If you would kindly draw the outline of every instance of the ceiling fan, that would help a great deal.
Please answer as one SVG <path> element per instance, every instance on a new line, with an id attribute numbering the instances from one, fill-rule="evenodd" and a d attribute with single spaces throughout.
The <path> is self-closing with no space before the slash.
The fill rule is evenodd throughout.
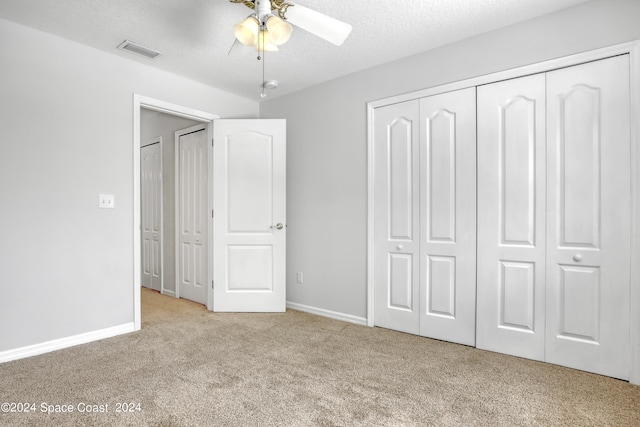
<path id="1" fill-rule="evenodd" d="M 248 46 L 255 46 L 258 51 L 278 51 L 278 46 L 288 42 L 293 30 L 292 24 L 338 46 L 342 45 L 352 30 L 352 26 L 336 19 L 295 3 L 284 0 L 229 0 L 233 3 L 240 3 L 255 11 L 233 29 L 238 42 Z"/>

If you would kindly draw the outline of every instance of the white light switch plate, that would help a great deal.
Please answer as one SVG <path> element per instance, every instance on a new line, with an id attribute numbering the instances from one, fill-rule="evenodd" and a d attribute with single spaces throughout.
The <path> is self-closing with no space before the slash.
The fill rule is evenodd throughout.
<path id="1" fill-rule="evenodd" d="M 100 194 L 99 197 L 99 208 L 114 208 L 114 195 L 112 194 Z"/>

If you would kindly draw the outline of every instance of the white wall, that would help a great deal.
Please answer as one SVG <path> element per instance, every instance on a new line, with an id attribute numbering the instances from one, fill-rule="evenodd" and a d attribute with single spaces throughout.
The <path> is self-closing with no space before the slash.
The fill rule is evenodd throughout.
<path id="1" fill-rule="evenodd" d="M 366 102 L 427 88 L 615 44 L 640 39 L 640 0 L 597 0 L 552 14 L 466 40 L 342 78 L 299 92 L 264 102 L 260 106 L 261 118 L 286 118 L 288 127 L 287 174 L 288 221 L 287 294 L 290 302 L 359 317 L 366 318 L 367 182 L 367 145 Z M 295 283 L 298 270 L 304 273 L 304 284 Z"/>
<path id="2" fill-rule="evenodd" d="M 113 55 L 0 19 L 0 128 L 2 132 L 2 151 L 0 165 L 0 353 L 84 333 L 132 323 L 134 319 L 133 292 L 133 93 L 232 118 L 258 116 L 258 106 L 256 102 Z M 115 194 L 115 209 L 98 209 L 99 193 Z"/>
<path id="3" fill-rule="evenodd" d="M 140 119 L 140 140 L 142 144 L 154 137 L 162 137 L 162 166 L 163 200 L 162 212 L 163 216 L 163 255 L 162 272 L 164 289 L 175 293 L 176 274 L 175 263 L 175 136 L 174 132 L 200 123 L 192 120 L 160 112 L 142 108 Z"/>

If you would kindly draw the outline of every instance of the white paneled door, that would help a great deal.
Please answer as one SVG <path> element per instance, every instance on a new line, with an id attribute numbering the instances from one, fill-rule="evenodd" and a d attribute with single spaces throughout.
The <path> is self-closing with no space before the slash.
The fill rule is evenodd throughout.
<path id="1" fill-rule="evenodd" d="M 629 323 L 631 211 L 629 61 L 628 56 L 622 56 L 484 86 L 478 89 L 478 264 L 477 346 L 482 348 L 553 363 L 624 379 L 630 375 L 630 348 Z"/>
<path id="2" fill-rule="evenodd" d="M 213 177 L 215 190 L 213 195 L 214 211 L 214 292 L 213 305 L 214 311 L 227 312 L 284 312 L 286 307 L 285 256 L 286 246 L 286 122 L 282 120 L 216 120 L 214 124 L 214 150 Z"/>
<path id="3" fill-rule="evenodd" d="M 545 74 L 539 74 L 478 87 L 478 250 L 477 347 L 537 360 L 544 360 L 545 292 L 545 97 Z"/>
<path id="4" fill-rule="evenodd" d="M 475 346 L 476 294 L 476 142 L 475 87 L 427 97 L 420 100 L 420 274 L 420 335 Z"/>
<path id="5" fill-rule="evenodd" d="M 180 297 L 203 304 L 207 302 L 208 265 L 209 261 L 208 252 L 208 166 L 207 133 L 205 124 L 196 126 L 176 132 L 178 175 L 176 197 L 178 201 L 176 223 L 178 230 L 177 255 L 177 268 L 178 292 Z"/>
<path id="6" fill-rule="evenodd" d="M 475 261 L 476 164 L 475 151 L 475 87 L 377 108 L 375 112 L 374 139 L 374 323 L 378 326 L 469 345 L 475 345 Z"/>
<path id="7" fill-rule="evenodd" d="M 420 176 L 419 153 L 419 100 L 413 100 L 378 108 L 375 113 L 374 144 L 374 167 L 375 171 L 374 184 L 374 226 L 375 240 L 374 247 L 375 325 L 418 335 L 420 329 L 419 266 L 420 262 L 419 181 Z"/>
<path id="8" fill-rule="evenodd" d="M 554 71 L 547 74 L 547 138 L 548 142 L 547 165 L 548 174 L 546 340 L 546 361 L 624 379 L 629 379 L 630 365 L 629 312 L 630 278 L 630 194 L 630 114 L 629 59 L 627 55 Z"/>
<path id="9" fill-rule="evenodd" d="M 435 88 L 373 104 L 370 142 L 370 255 L 373 290 L 373 325 L 584 370 L 621 379 L 635 379 L 632 361 L 634 353 L 632 294 L 632 199 L 634 178 L 632 136 L 634 120 L 630 55 L 623 54 L 578 64 L 547 71 L 501 80 L 455 91 L 437 93 Z M 409 99 L 427 93 L 437 94 Z"/>
<path id="10" fill-rule="evenodd" d="M 162 241 L 162 170 L 161 145 L 159 140 L 141 148 L 141 237 L 142 243 L 141 247 L 142 253 L 142 285 L 161 292 L 162 258 L 161 253 Z"/>

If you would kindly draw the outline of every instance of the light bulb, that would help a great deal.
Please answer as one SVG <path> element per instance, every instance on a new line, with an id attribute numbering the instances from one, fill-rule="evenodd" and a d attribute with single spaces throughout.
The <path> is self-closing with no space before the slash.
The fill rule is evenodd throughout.
<path id="1" fill-rule="evenodd" d="M 258 37 L 258 43 L 256 44 L 256 48 L 258 51 L 269 52 L 275 52 L 279 50 L 277 46 L 270 41 L 270 37 L 269 32 L 265 30 L 260 30 Z"/>
<path id="2" fill-rule="evenodd" d="M 237 39 L 243 44 L 249 46 L 256 46 L 258 41 L 258 34 L 260 30 L 260 25 L 255 15 L 251 15 L 239 24 L 235 25 L 234 30 L 234 34 Z"/>
<path id="3" fill-rule="evenodd" d="M 267 17 L 266 24 L 267 29 L 270 35 L 270 40 L 273 44 L 277 45 L 281 45 L 287 42 L 291 36 L 293 29 L 291 25 L 287 22 L 276 16 L 271 15 Z"/>

